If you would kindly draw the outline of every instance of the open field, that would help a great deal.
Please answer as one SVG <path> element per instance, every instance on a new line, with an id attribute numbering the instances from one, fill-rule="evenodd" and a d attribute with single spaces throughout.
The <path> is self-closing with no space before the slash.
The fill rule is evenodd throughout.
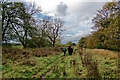
<path id="1" fill-rule="evenodd" d="M 3 49 L 2 66 L 2 77 L 5 78 L 44 78 L 96 78 L 117 78 L 119 77 L 118 70 L 118 59 L 117 52 L 109 51 L 110 50 L 96 49 L 86 49 L 83 51 L 78 51 L 80 50 L 74 51 L 74 54 L 70 56 L 69 54 L 68 56 L 68 52 L 66 56 L 59 50 L 61 49 L 55 49 L 49 48 L 51 49 L 44 49 L 46 48 L 41 49 L 37 48 L 39 49 Z"/>
<path id="2" fill-rule="evenodd" d="M 44 80 L 44 79 L 49 78 L 66 79 L 67 78 L 71 79 L 74 78 L 99 78 L 103 80 L 110 78 L 116 78 L 119 80 L 120 76 L 120 0 L 103 1 L 93 0 L 89 1 L 75 0 L 60 0 L 53 0 L 55 1 L 47 0 L 1 0 L 0 5 L 1 15 L 0 13 L 1 34 L 0 41 L 1 39 L 0 50 L 0 67 L 0 71 L 1 71 L 0 75 L 0 79 L 2 78 L 6 79 L 11 78 L 19 79 L 26 78 L 36 78 Z M 66 50 L 67 52 L 65 56 Z"/>

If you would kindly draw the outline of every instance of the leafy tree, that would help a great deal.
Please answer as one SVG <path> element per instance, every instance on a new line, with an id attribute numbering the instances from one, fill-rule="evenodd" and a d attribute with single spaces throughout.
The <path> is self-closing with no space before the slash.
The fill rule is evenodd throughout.
<path id="1" fill-rule="evenodd" d="M 73 46 L 76 46 L 75 42 L 74 44 L 73 42 Z"/>
<path id="2" fill-rule="evenodd" d="M 60 43 L 60 39 L 56 39 L 55 45 L 56 47 L 60 47 L 61 46 Z"/>
<path id="3" fill-rule="evenodd" d="M 33 42 L 35 46 L 33 47 L 39 47 L 37 48 L 44 47 L 51 47 L 52 45 L 52 44 L 48 39 L 39 37 L 36 37 L 32 39 Z"/>
<path id="4" fill-rule="evenodd" d="M 33 18 L 32 16 L 37 14 L 41 12 L 41 9 L 38 7 L 36 7 L 35 3 L 29 3 L 31 4 L 19 2 L 4 2 L 3 0 L 1 9 L 2 13 L 2 36 L 3 42 L 6 41 L 6 43 L 11 40 L 21 42 L 24 47 L 24 48 L 29 47 L 41 47 L 50 46 L 52 45 L 54 47 L 60 34 L 61 34 L 61 27 L 63 26 L 63 22 L 59 19 L 56 19 L 52 17 L 49 17 L 43 18 L 38 26 L 38 21 Z"/>
<path id="5" fill-rule="evenodd" d="M 19 2 L 13 2 L 15 3 L 9 2 L 6 2 L 2 3 L 2 9 L 1 7 L 2 15 L 2 35 L 3 41 L 10 41 L 8 40 L 20 41 L 24 47 L 25 49 L 26 47 L 27 41 L 25 40 L 27 40 L 29 35 L 32 34 L 32 30 L 35 30 L 34 21 L 34 20 L 31 15 L 27 13 L 25 7 L 23 3 Z"/>
<path id="6" fill-rule="evenodd" d="M 83 37 L 78 41 L 78 45 L 77 43 L 78 47 L 82 48 L 85 43 L 86 39 L 87 38 Z"/>
<path id="7" fill-rule="evenodd" d="M 75 44 L 73 43 L 70 41 L 71 42 L 67 42 L 66 45 L 69 46 L 73 46 Z"/>
<path id="8" fill-rule="evenodd" d="M 95 44 L 94 46 L 94 41 L 95 41 L 94 37 L 90 35 L 87 39 L 85 43 L 84 48 L 86 45 L 86 48 L 94 48 Z"/>
<path id="9" fill-rule="evenodd" d="M 97 32 L 95 34 L 91 34 L 95 37 L 92 38 L 95 38 L 95 42 L 96 48 L 105 48 L 115 50 L 119 50 L 120 48 L 119 49 L 120 42 L 119 44 L 120 36 L 120 26 L 119 28 L 120 22 L 120 11 L 119 6 L 120 8 L 120 2 L 109 2 L 105 4 L 102 8 L 103 9 L 96 11 L 98 12 L 96 16 L 97 17 L 92 18 L 94 19 L 92 20 L 94 24 L 93 28 L 97 28 Z"/>

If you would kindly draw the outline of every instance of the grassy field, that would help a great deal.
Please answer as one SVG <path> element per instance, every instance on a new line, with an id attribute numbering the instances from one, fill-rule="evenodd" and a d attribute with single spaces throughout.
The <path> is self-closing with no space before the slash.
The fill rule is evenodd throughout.
<path id="1" fill-rule="evenodd" d="M 18 49 L 6 49 L 3 50 L 2 65 L 2 77 L 5 78 L 96 78 L 117 78 L 119 77 L 118 70 L 118 59 L 117 52 L 109 51 L 110 50 L 96 49 L 85 49 L 82 51 L 76 50 L 78 51 L 74 51 L 73 55 L 68 55 L 68 52 L 66 56 L 59 50 L 57 49 L 51 49 L 53 48 L 47 49 L 41 49 L 37 48 L 39 49 Z M 16 50 L 16 52 L 14 51 Z M 44 54 L 46 55 L 43 55 Z"/>

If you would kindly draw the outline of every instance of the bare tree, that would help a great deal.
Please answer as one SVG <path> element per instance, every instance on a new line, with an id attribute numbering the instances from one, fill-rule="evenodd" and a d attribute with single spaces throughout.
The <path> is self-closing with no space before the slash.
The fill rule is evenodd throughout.
<path id="1" fill-rule="evenodd" d="M 41 23 L 41 33 L 42 37 L 45 37 L 49 39 L 52 43 L 52 44 L 54 48 L 56 40 L 61 33 L 62 31 L 61 27 L 63 26 L 63 21 L 62 21 L 59 19 L 55 19 L 52 17 L 47 16 L 47 17 L 44 18 Z"/>
<path id="2" fill-rule="evenodd" d="M 37 6 L 35 2 L 28 2 L 23 4 L 25 4 L 25 6 L 27 13 L 29 13 L 31 15 L 36 15 L 40 13 L 42 11 L 40 6 Z"/>
<path id="3" fill-rule="evenodd" d="M 49 39 L 50 39 L 54 48 L 55 44 L 57 38 L 60 34 L 62 30 L 61 27 L 63 26 L 63 22 L 59 19 L 52 19 L 48 25 L 47 30 L 47 34 Z"/>

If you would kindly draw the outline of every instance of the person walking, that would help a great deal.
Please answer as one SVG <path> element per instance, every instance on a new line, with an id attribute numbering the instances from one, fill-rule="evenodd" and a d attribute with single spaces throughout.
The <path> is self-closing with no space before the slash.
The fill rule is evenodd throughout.
<path id="1" fill-rule="evenodd" d="M 64 55 L 65 57 L 66 51 L 67 51 L 65 47 L 63 49 Z"/>
<path id="2" fill-rule="evenodd" d="M 69 55 L 72 55 L 73 50 L 70 45 L 68 48 L 68 51 Z"/>

